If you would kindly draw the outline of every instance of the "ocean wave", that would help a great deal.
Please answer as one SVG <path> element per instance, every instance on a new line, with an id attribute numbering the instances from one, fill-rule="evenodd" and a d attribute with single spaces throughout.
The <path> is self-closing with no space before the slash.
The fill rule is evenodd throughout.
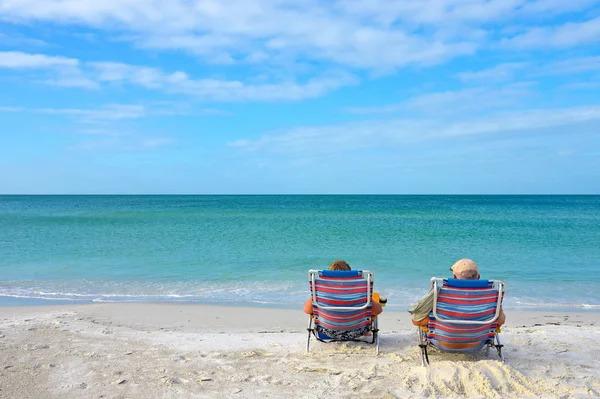
<path id="1" fill-rule="evenodd" d="M 0 282 L 0 305 L 4 298 L 27 301 L 71 303 L 151 302 L 169 302 L 269 306 L 294 308 L 305 301 L 309 294 L 305 283 L 286 281 L 247 281 L 207 282 L 201 281 L 173 282 L 93 281 L 84 280 L 80 281 L 45 282 L 19 281 Z M 600 302 L 586 301 L 579 302 L 573 297 L 564 296 L 551 298 L 544 295 L 533 297 L 523 296 L 507 296 L 503 306 L 507 309 L 547 309 L 600 310 Z M 396 311 L 404 311 L 424 294 L 424 289 L 415 287 L 409 287 L 402 289 L 383 289 L 380 293 L 388 298 L 388 309 Z"/>
<path id="2" fill-rule="evenodd" d="M 508 303 L 513 307 L 518 308 L 556 308 L 579 309 L 588 309 L 592 310 L 595 309 L 600 309 L 600 304 L 579 303 L 565 302 L 557 302 L 539 301 L 527 302 L 515 300 L 513 304 L 509 299 Z"/>
<path id="3" fill-rule="evenodd" d="M 214 304 L 219 303 L 234 304 L 281 305 L 297 303 L 303 300 L 308 294 L 303 290 L 304 284 L 296 286 L 288 283 L 244 282 L 216 283 L 210 284 L 200 282 L 186 283 L 157 283 L 134 284 L 130 282 L 110 282 L 94 283 L 86 281 L 75 284 L 71 282 L 67 288 L 65 283 L 61 283 L 59 287 L 52 287 L 38 283 L 30 285 L 0 283 L 0 298 L 7 298 L 53 302 L 54 301 L 84 303 L 123 302 L 174 302 L 207 303 Z"/>

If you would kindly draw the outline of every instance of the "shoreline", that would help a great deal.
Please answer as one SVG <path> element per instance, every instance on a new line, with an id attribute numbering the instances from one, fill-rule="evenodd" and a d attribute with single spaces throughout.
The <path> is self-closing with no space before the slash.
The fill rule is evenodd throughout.
<path id="1" fill-rule="evenodd" d="M 266 315 L 279 318 L 292 329 L 291 321 L 298 321 L 298 315 L 303 319 L 307 319 L 307 315 L 302 312 L 302 303 L 295 307 L 286 305 L 276 306 L 269 304 L 248 304 L 242 305 L 227 303 L 218 305 L 202 303 L 180 302 L 152 301 L 144 302 L 107 302 L 55 304 L 51 303 L 28 305 L 8 305 L 0 304 L 0 317 L 7 316 L 11 314 L 34 314 L 48 312 L 76 312 L 114 317 L 118 317 L 126 311 L 132 311 L 128 316 L 131 320 L 145 322 L 149 319 L 148 313 L 155 313 L 161 316 L 177 318 L 170 310 L 177 310 L 181 317 L 194 315 L 203 316 L 213 313 L 221 313 L 224 317 L 224 327 L 230 327 L 235 324 L 235 317 L 244 314 L 246 319 L 250 319 L 249 315 L 257 318 Z M 584 323 L 594 323 L 600 325 L 600 311 L 594 308 L 588 309 L 566 309 L 562 310 L 538 308 L 530 309 L 519 309 L 504 307 L 507 313 L 507 325 L 514 324 L 522 325 L 531 322 L 538 323 L 550 318 L 558 319 L 563 318 L 577 319 Z M 410 326 L 410 314 L 397 308 L 385 308 L 379 320 L 390 321 L 399 328 L 402 323 Z"/>
<path id="2" fill-rule="evenodd" d="M 173 305 L 207 307 L 242 308 L 257 309 L 275 309 L 292 311 L 301 309 L 303 302 L 299 301 L 297 304 L 286 303 L 238 302 L 228 302 L 218 303 L 191 301 L 182 300 L 178 301 L 170 300 L 147 300 L 113 301 L 103 300 L 81 301 L 66 299 L 52 299 L 24 298 L 8 296 L 0 296 L 0 309 L 9 308 L 19 308 L 23 309 L 32 308 L 74 307 L 85 306 L 114 305 Z M 533 305 L 527 306 L 509 304 L 503 304 L 504 309 L 513 313 L 524 313 L 589 314 L 600 314 L 600 304 L 591 304 L 575 305 L 567 304 Z M 408 313 L 409 304 L 405 305 L 399 305 L 391 303 L 384 309 L 389 313 Z"/>
<path id="3" fill-rule="evenodd" d="M 305 352 L 308 318 L 301 310 L 166 303 L 92 304 L 21 307 L 0 307 L 0 392 L 0 397 L 34 398 L 39 397 L 73 398 L 96 397 L 296 397 L 333 397 L 364 396 L 394 398 L 411 397 L 442 398 L 493 398 L 534 397 L 589 398 L 600 397 L 600 314 L 593 312 L 537 312 L 509 311 L 502 335 L 507 361 L 501 364 L 492 354 L 475 356 L 433 352 L 429 369 L 420 365 L 415 329 L 411 326 L 407 312 L 385 311 L 380 317 L 381 353 L 376 357 L 373 346 L 356 343 L 321 344 L 312 340 L 310 355 Z"/>

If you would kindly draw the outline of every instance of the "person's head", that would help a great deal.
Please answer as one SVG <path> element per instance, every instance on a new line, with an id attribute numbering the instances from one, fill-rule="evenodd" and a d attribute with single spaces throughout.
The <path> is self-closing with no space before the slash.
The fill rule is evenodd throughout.
<path id="1" fill-rule="evenodd" d="M 480 276 L 476 262 L 470 259 L 463 258 L 457 261 L 452 265 L 450 269 L 452 271 L 454 279 L 472 280 L 476 280 L 480 279 Z"/>
<path id="2" fill-rule="evenodd" d="M 352 270 L 351 269 L 349 265 L 346 261 L 342 260 L 336 260 L 329 265 L 329 270 L 346 271 Z"/>

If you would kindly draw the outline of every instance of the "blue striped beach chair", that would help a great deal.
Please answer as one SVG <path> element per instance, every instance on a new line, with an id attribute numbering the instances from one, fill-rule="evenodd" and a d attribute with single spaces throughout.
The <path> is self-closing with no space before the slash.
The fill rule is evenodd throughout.
<path id="1" fill-rule="evenodd" d="M 432 346 L 445 352 L 470 352 L 475 353 L 485 348 L 488 353 L 490 348 L 495 348 L 499 357 L 503 362 L 502 346 L 498 335 L 499 331 L 497 320 L 500 314 L 502 301 L 504 293 L 504 282 L 496 280 L 467 280 L 432 278 L 431 282 L 434 295 L 433 309 L 429 316 L 429 322 L 427 327 L 419 327 L 418 333 L 423 365 L 429 364 L 428 346 Z"/>
<path id="2" fill-rule="evenodd" d="M 377 323 L 377 318 L 372 317 L 373 274 L 368 271 L 344 271 L 310 270 L 308 274 L 309 284 L 313 307 L 313 316 L 309 316 L 307 351 L 309 353 L 311 335 L 321 342 L 346 341 L 357 341 L 375 344 L 376 352 L 379 353 L 379 337 Z"/>

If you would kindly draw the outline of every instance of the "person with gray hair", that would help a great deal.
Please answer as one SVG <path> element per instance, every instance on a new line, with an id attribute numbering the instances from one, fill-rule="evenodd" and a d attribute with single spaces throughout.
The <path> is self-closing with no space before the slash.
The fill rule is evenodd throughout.
<path id="1" fill-rule="evenodd" d="M 433 310 L 434 294 L 433 290 L 431 290 L 419 301 L 410 307 L 408 311 L 411 313 L 412 323 L 417 326 L 427 326 L 429 319 L 429 313 Z M 464 258 L 455 262 L 450 269 L 454 279 L 469 280 L 480 280 L 480 275 L 476 262 L 470 259 Z M 498 326 L 504 325 L 505 320 L 505 315 L 502 309 L 500 309 L 500 314 L 497 320 Z"/>

